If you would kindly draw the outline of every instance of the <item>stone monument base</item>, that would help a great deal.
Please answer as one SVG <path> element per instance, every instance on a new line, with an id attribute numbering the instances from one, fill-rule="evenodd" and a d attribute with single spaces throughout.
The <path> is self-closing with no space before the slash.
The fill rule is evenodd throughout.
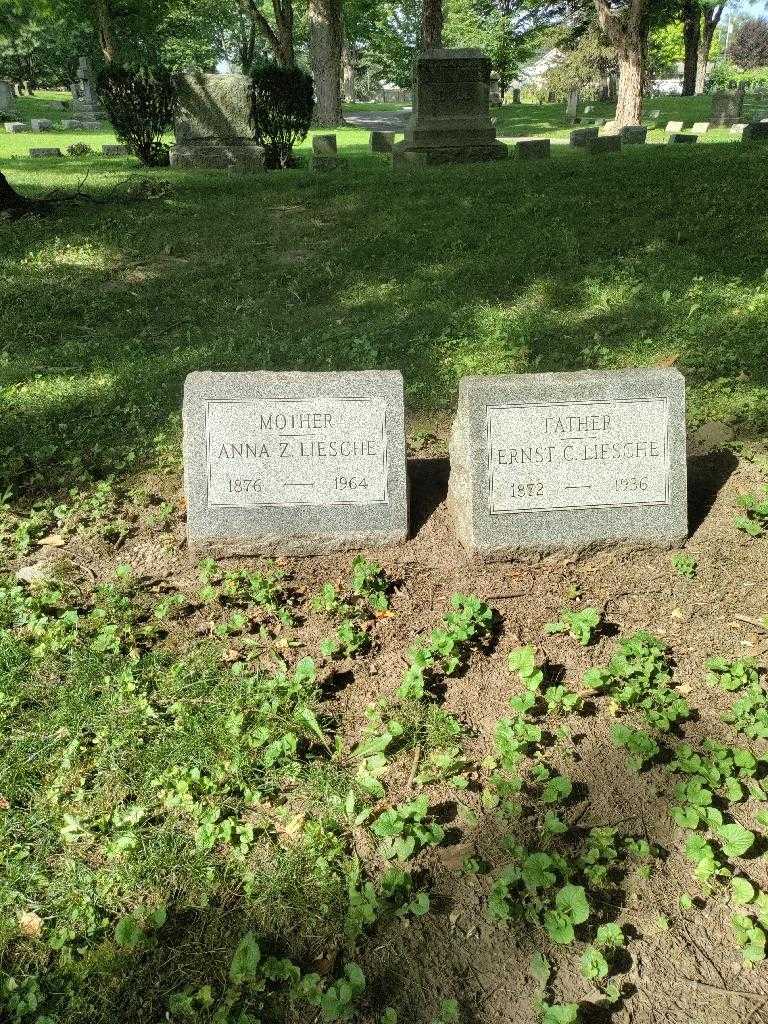
<path id="1" fill-rule="evenodd" d="M 227 143 L 220 141 L 205 141 L 178 143 L 170 147 L 169 156 L 171 167 L 182 169 L 230 169 L 246 171 L 264 170 L 264 148 L 252 140 L 238 140 Z"/>
<path id="2" fill-rule="evenodd" d="M 394 167 L 429 166 L 450 163 L 464 163 L 505 159 L 508 154 L 508 145 L 495 141 L 479 145 L 454 145 L 438 147 L 420 147 L 416 144 L 403 141 L 392 146 L 392 159 Z"/>

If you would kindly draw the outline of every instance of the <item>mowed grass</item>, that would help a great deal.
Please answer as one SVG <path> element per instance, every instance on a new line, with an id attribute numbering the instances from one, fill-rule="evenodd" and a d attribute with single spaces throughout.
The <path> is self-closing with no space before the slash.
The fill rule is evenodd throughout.
<path id="1" fill-rule="evenodd" d="M 550 161 L 444 167 L 403 175 L 366 150 L 367 134 L 352 128 L 336 132 L 348 167 L 327 175 L 308 170 L 308 141 L 299 152 L 305 166 L 291 172 L 249 175 L 142 170 L 136 161 L 88 157 L 58 161 L 1 160 L 11 183 L 32 195 L 86 192 L 98 201 L 64 203 L 55 216 L 0 226 L 0 299 L 4 329 L 1 372 L 5 407 L 0 430 L 4 485 L 20 495 L 45 493 L 87 473 L 98 477 L 153 458 L 157 445 L 178 454 L 181 395 L 184 376 L 195 369 L 328 369 L 401 368 L 412 415 L 450 410 L 461 375 L 646 365 L 675 362 L 687 377 L 691 425 L 710 419 L 727 420 L 746 438 L 764 435 L 768 406 L 766 221 L 758 216 L 768 177 L 765 147 L 631 147 L 600 160 L 557 146 Z"/>

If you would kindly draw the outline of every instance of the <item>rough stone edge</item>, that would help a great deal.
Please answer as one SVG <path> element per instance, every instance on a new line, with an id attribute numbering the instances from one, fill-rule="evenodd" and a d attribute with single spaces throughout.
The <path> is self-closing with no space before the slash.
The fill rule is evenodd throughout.
<path id="1" fill-rule="evenodd" d="M 384 550 L 403 546 L 409 540 L 410 526 L 404 531 L 358 534 L 340 538 L 304 535 L 265 535 L 246 538 L 187 538 L 188 555 L 192 559 L 207 555 L 220 559 L 243 557 L 287 557 L 298 558 L 349 551 L 358 551 L 366 549 Z"/>
<path id="2" fill-rule="evenodd" d="M 469 435 L 470 425 L 460 391 L 457 409 L 453 422 L 448 446 L 450 467 L 448 487 L 447 504 L 450 519 L 453 523 L 456 536 L 462 546 L 471 554 L 475 551 L 472 511 L 473 507 L 472 494 L 472 484 L 471 441 Z"/>

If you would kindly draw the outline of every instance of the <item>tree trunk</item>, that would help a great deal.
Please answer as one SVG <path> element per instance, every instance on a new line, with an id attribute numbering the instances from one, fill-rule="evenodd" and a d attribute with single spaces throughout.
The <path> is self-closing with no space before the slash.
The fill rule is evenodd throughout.
<path id="1" fill-rule="evenodd" d="M 354 47 L 345 41 L 342 48 L 342 87 L 343 97 L 345 102 L 354 102 L 355 65 L 355 56 Z"/>
<path id="2" fill-rule="evenodd" d="M 311 61 L 313 71 L 316 102 L 314 120 L 319 127 L 335 127 L 343 124 L 341 96 L 342 17 L 341 12 L 341 0 L 309 0 L 308 11 Z"/>
<path id="3" fill-rule="evenodd" d="M 97 32 L 100 46 L 105 64 L 109 65 L 116 59 L 117 51 L 114 35 L 111 12 L 109 6 L 109 0 L 94 0 Z"/>
<path id="4" fill-rule="evenodd" d="M 251 21 L 260 35 L 264 38 L 272 53 L 274 61 L 282 67 L 289 68 L 295 67 L 294 19 L 293 0 L 272 0 L 272 4 L 275 23 L 273 27 L 262 12 L 256 0 L 238 0 L 240 9 Z"/>
<path id="5" fill-rule="evenodd" d="M 27 199 L 16 192 L 8 182 L 4 174 L 0 171 L 0 220 L 13 220 L 31 213 L 45 214 L 51 210 L 49 204 L 43 201 Z"/>
<path id="6" fill-rule="evenodd" d="M 700 38 L 697 62 L 695 88 L 695 95 L 702 95 L 705 90 L 708 64 L 713 38 L 723 12 L 724 4 L 704 9 L 704 23 Z"/>
<path id="7" fill-rule="evenodd" d="M 683 0 L 682 11 L 684 50 L 684 58 L 682 95 L 690 96 L 695 95 L 698 55 L 701 32 L 701 8 L 696 0 Z"/>
<path id="8" fill-rule="evenodd" d="M 645 47 L 638 44 L 624 54 L 619 54 L 619 78 L 615 119 L 617 129 L 629 125 L 639 125 L 642 119 L 643 91 L 645 71 Z"/>
<path id="9" fill-rule="evenodd" d="M 650 26 L 649 0 L 629 0 L 627 7 L 620 9 L 613 9 L 607 0 L 595 0 L 599 24 L 616 51 L 619 64 L 619 79 L 615 120 L 617 128 L 640 123 L 642 115 L 643 91 L 645 81 L 648 39 Z"/>
<path id="10" fill-rule="evenodd" d="M 421 35 L 421 48 L 425 50 L 442 47 L 442 35 L 444 18 L 443 13 L 442 0 L 422 0 Z"/>

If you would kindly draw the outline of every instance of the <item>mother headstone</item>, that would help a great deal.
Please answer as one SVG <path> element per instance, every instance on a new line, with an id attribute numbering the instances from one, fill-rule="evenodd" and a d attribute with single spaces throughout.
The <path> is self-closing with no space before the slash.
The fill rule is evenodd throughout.
<path id="1" fill-rule="evenodd" d="M 327 551 L 392 545 L 406 540 L 408 519 L 402 376 L 399 372 L 287 373 L 259 372 L 197 372 L 187 376 L 184 392 L 184 464 L 189 547 L 194 551 L 207 551 L 219 556 L 243 554 L 283 554 L 306 555 Z"/>

